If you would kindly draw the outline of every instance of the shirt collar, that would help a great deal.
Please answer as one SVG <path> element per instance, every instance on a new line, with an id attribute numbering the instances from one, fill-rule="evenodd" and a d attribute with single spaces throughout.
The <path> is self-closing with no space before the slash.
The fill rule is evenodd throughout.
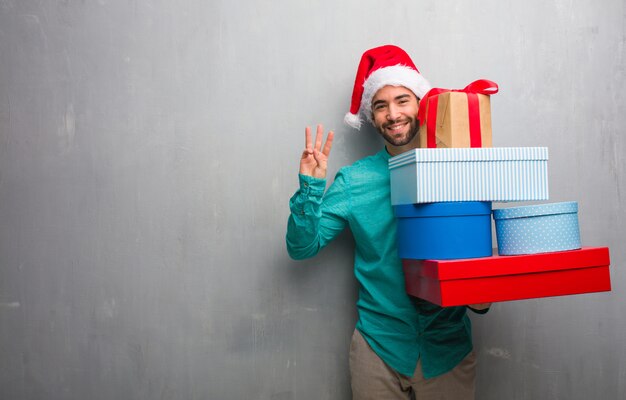
<path id="1" fill-rule="evenodd" d="M 388 152 L 386 148 L 387 147 L 383 147 L 383 149 L 378 153 L 384 160 L 388 161 L 391 157 L 391 156 Z"/>

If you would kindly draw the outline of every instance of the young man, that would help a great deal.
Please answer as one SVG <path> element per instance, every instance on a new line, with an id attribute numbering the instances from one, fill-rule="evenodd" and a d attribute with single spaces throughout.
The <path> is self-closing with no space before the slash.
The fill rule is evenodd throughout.
<path id="1" fill-rule="evenodd" d="M 299 176 L 300 188 L 290 200 L 291 214 L 289 218 L 286 239 L 288 252 L 293 259 L 301 259 L 314 256 L 349 225 L 355 240 L 355 258 L 354 273 L 359 283 L 358 318 L 350 349 L 350 372 L 354 399 L 430 399 L 473 399 L 476 357 L 472 349 L 470 321 L 466 314 L 466 307 L 443 308 L 418 299 L 412 299 L 406 294 L 401 262 L 397 255 L 396 223 L 390 201 L 388 161 L 390 157 L 417 147 L 419 123 L 417 119 L 419 99 L 431 88 L 403 49 L 393 46 L 383 46 L 365 51 L 358 68 L 350 111 L 346 116 L 346 123 L 359 129 L 362 116 L 371 122 L 385 140 L 385 148 L 376 154 L 340 169 L 325 195 L 327 161 L 332 147 L 333 132 L 329 132 L 323 147 L 324 128 L 318 124 L 314 143 L 310 128 L 305 129 L 305 149 L 301 156 Z M 488 304 L 471 306 L 478 312 L 486 311 Z"/>

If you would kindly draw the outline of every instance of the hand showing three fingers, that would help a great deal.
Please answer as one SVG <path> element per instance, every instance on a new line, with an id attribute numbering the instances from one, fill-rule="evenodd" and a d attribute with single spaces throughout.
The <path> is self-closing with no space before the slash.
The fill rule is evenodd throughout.
<path id="1" fill-rule="evenodd" d="M 322 149 L 322 140 L 324 135 L 324 131 L 322 125 L 317 125 L 316 135 L 314 145 L 311 139 L 311 131 L 310 127 L 306 127 L 305 134 L 306 147 L 302 154 L 300 162 L 300 174 L 310 176 L 317 178 L 326 178 L 327 162 L 331 149 L 334 135 L 333 131 L 329 131 L 325 142 Z"/>

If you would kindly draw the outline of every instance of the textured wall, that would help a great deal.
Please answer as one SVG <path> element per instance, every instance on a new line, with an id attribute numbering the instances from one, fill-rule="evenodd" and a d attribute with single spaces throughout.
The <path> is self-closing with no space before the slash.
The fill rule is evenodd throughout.
<path id="1" fill-rule="evenodd" d="M 460 87 L 483 76 L 499 83 L 502 90 L 492 98 L 494 146 L 549 146 L 551 201 L 579 200 L 583 244 L 611 246 L 613 292 L 497 304 L 488 315 L 473 319 L 480 362 L 478 389 L 480 399 L 626 399 L 625 248 L 626 143 L 625 139 L 626 11 L 624 1 L 437 1 L 315 1 L 71 1 L 0 0 L 0 398 L 5 399 L 348 399 L 350 394 L 346 355 L 355 318 L 356 289 L 351 270 L 353 244 L 348 232 L 310 262 L 292 262 L 285 253 L 284 238 L 289 198 L 294 191 L 304 125 L 321 121 L 338 132 L 330 164 L 331 175 L 341 166 L 378 150 L 382 144 L 371 129 L 357 134 L 343 125 L 359 55 L 367 48 L 386 43 L 397 43 L 410 53 L 423 74 L 436 86 Z"/>

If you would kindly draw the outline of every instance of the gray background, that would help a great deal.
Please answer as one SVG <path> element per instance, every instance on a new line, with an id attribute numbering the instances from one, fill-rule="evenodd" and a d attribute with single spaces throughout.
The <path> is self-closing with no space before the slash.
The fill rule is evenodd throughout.
<path id="1" fill-rule="evenodd" d="M 474 317 L 476 348 L 479 354 L 478 395 L 480 399 L 626 399 L 625 236 L 625 146 L 626 5 L 623 0 L 595 1 L 313 1 L 70 1 L 0 0 L 0 399 L 346 399 L 350 396 L 347 354 L 355 319 L 356 288 L 351 269 L 353 243 L 347 232 L 312 261 L 293 262 L 286 255 L 284 240 L 289 198 L 294 191 L 304 125 L 322 122 L 338 132 L 330 163 L 331 176 L 342 166 L 380 149 L 381 142 L 370 128 L 359 133 L 343 126 L 359 56 L 367 48 L 391 42 L 404 47 L 434 86 L 456 88 L 482 77 L 498 82 L 502 90 L 492 98 L 494 146 L 549 146 L 550 201 L 579 200 L 583 245 L 611 247 L 613 292 L 502 303 L 485 316 Z"/>

